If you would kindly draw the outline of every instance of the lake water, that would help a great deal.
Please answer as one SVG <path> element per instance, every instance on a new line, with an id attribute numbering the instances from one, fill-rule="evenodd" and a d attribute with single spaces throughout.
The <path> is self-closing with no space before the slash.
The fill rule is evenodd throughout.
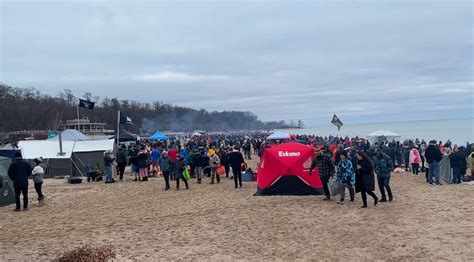
<path id="1" fill-rule="evenodd" d="M 342 126 L 340 132 L 334 125 L 330 124 L 313 128 L 302 129 L 282 130 L 281 131 L 293 134 L 312 134 L 320 136 L 327 136 L 331 135 L 346 136 L 352 137 L 357 136 L 365 138 L 367 134 L 383 129 L 392 131 L 401 135 L 402 139 L 425 139 L 427 142 L 432 139 L 439 141 L 440 140 L 444 142 L 449 139 L 453 144 L 464 145 L 468 142 L 474 142 L 474 118 L 469 118 L 467 119 L 433 120 L 425 121 L 396 122 L 388 123 L 381 123 L 346 125 Z"/>

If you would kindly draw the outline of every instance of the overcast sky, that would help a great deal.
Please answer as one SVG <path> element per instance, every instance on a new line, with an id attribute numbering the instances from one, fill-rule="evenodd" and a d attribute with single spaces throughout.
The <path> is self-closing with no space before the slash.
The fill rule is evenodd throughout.
<path id="1" fill-rule="evenodd" d="M 64 89 L 71 89 L 78 96 L 87 91 L 102 97 L 106 96 L 150 102 L 158 100 L 168 103 L 212 110 L 248 110 L 257 114 L 261 120 L 301 119 L 309 126 L 327 124 L 335 112 L 345 123 L 364 123 L 406 120 L 473 117 L 474 84 L 473 75 L 473 7 L 472 1 L 294 1 L 264 2 L 250 1 L 240 2 L 218 1 L 157 2 L 103 1 L 7 1 L 1 0 L 1 82 L 18 87 L 33 87 L 43 92 L 54 95 Z"/>

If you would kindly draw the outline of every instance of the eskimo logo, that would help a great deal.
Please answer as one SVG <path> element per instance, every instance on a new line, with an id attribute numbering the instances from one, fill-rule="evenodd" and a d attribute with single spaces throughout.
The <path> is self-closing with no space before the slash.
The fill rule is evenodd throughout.
<path id="1" fill-rule="evenodd" d="M 300 152 L 294 152 L 282 151 L 278 151 L 279 158 L 280 157 L 296 157 L 300 156 Z"/>
<path id="2" fill-rule="evenodd" d="M 4 193 L 4 197 L 7 197 L 8 195 L 8 190 L 5 190 Z"/>

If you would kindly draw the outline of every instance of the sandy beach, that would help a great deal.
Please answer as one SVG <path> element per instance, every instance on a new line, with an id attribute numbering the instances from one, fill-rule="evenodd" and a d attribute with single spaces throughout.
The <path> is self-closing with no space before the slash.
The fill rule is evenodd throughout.
<path id="1" fill-rule="evenodd" d="M 129 174 L 126 181 L 108 185 L 101 183 L 66 184 L 63 180 L 46 180 L 44 190 L 47 197 L 46 206 L 39 208 L 32 205 L 29 211 L 18 213 L 12 212 L 14 206 L 0 207 L 1 228 L 0 261 L 16 261 L 51 260 L 67 250 L 86 244 L 97 246 L 110 244 L 116 249 L 118 261 L 192 260 L 216 260 L 220 261 L 241 260 L 251 261 L 274 260 L 387 260 L 396 261 L 419 260 L 431 261 L 436 260 L 464 261 L 473 259 L 474 241 L 473 221 L 474 211 L 472 203 L 474 192 L 472 185 L 444 185 L 440 187 L 428 186 L 424 183 L 424 174 L 417 177 L 411 175 L 393 175 L 392 185 L 396 201 L 360 210 L 361 200 L 358 194 L 355 203 L 347 203 L 343 206 L 336 205 L 336 200 L 324 203 L 321 196 L 295 197 L 255 197 L 256 186 L 255 182 L 245 182 L 243 189 L 234 189 L 232 180 L 224 179 L 220 185 L 210 185 L 207 178 L 201 186 L 191 181 L 191 190 L 163 191 L 163 179 L 154 178 L 147 182 L 133 182 Z M 30 184 L 30 198 L 34 204 L 36 195 Z"/>

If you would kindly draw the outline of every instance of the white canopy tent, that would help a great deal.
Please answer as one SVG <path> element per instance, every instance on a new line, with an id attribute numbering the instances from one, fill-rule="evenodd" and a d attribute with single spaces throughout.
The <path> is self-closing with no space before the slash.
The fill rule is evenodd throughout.
<path id="1" fill-rule="evenodd" d="M 72 129 L 67 129 L 61 132 L 62 140 L 65 141 L 80 141 L 91 140 L 91 138 L 76 130 Z M 57 141 L 59 140 L 59 136 L 54 136 L 56 137 L 50 138 L 47 140 Z"/>
<path id="2" fill-rule="evenodd" d="M 285 140 L 290 139 L 290 135 L 288 133 L 280 132 L 282 131 L 277 131 L 275 132 L 266 138 L 266 140 Z"/>
<path id="3" fill-rule="evenodd" d="M 389 142 L 396 141 L 400 141 L 401 137 L 400 135 L 391 131 L 387 130 L 378 130 L 367 135 L 367 139 L 370 143 L 375 144 L 373 143 Z"/>
<path id="4" fill-rule="evenodd" d="M 22 152 L 23 158 L 30 160 L 37 158 L 41 158 L 44 159 L 43 164 L 46 168 L 46 175 L 50 177 L 55 176 L 60 176 L 69 175 L 73 176 L 76 174 L 84 175 L 86 166 L 94 166 L 98 163 L 103 169 L 103 153 L 107 150 L 114 150 L 114 140 L 107 140 L 72 141 L 63 141 L 62 145 L 64 154 L 60 155 L 59 141 L 43 140 L 20 141 L 18 145 Z"/>

